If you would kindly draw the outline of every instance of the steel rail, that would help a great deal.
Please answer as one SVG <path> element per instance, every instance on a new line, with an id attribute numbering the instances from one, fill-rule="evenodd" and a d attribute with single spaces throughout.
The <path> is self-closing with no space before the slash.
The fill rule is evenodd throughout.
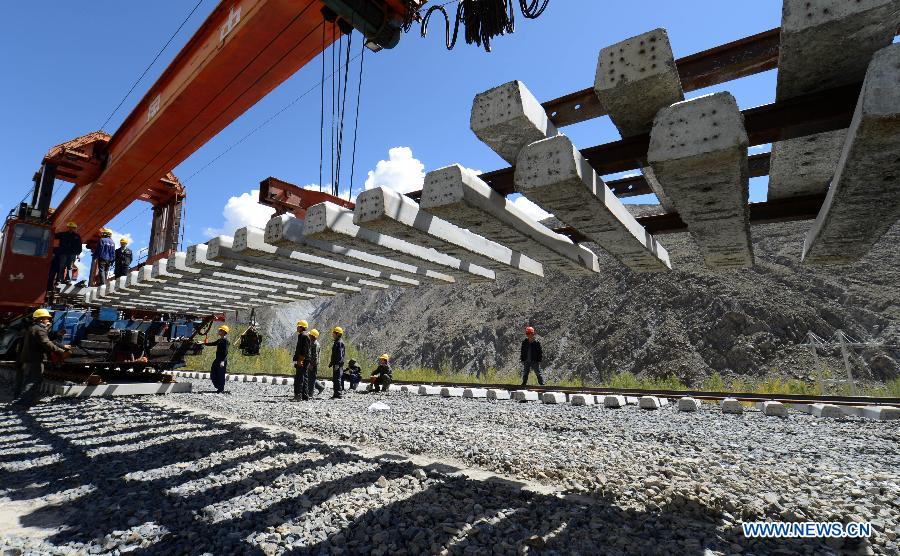
<path id="1" fill-rule="evenodd" d="M 817 403 L 852 406 L 867 405 L 876 405 L 900 407 L 900 397 L 850 396 L 829 395 L 821 396 L 813 396 L 798 394 L 705 391 L 695 390 L 644 389 L 636 388 L 586 387 L 543 385 L 529 385 L 482 383 L 461 383 L 457 382 L 392 380 L 392 384 L 401 385 L 422 385 L 442 387 L 497 389 L 510 391 L 523 390 L 546 392 L 584 393 L 594 395 L 621 395 L 630 397 L 651 396 L 670 398 L 692 397 L 704 400 L 719 400 L 731 398 L 747 402 L 777 401 L 789 404 L 813 404 Z M 275 378 L 292 378 L 294 375 L 257 374 L 248 376 Z M 317 379 L 328 382 L 332 380 L 331 376 L 318 376 Z M 196 372 L 208 375 L 208 371 L 200 371 L 186 370 L 186 372 Z"/>
<path id="2" fill-rule="evenodd" d="M 435 381 L 428 382 L 417 381 L 393 380 L 391 384 L 408 385 L 430 385 L 444 387 L 499 389 L 511 391 L 524 390 L 543 392 L 585 393 L 595 395 L 622 395 L 631 397 L 650 396 L 669 398 L 691 397 L 709 400 L 720 400 L 728 398 L 751 402 L 774 401 L 793 404 L 804 404 L 823 403 L 839 405 L 883 405 L 900 407 L 900 397 L 840 396 L 831 395 L 815 396 L 788 394 L 772 394 L 686 390 L 590 387 L 557 386 L 547 385 L 541 386 L 535 385 L 525 386 L 509 384 L 458 383 Z"/>
<path id="3" fill-rule="evenodd" d="M 780 28 L 775 28 L 675 60 L 684 91 L 688 92 L 723 83 L 772 69 L 777 68 L 780 40 Z M 591 87 L 541 103 L 553 123 L 558 127 L 564 127 L 608 114 Z"/>

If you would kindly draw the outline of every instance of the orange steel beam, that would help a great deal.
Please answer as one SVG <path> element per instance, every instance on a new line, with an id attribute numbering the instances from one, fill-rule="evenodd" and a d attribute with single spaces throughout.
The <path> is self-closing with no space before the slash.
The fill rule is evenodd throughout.
<path id="1" fill-rule="evenodd" d="M 121 125 L 109 143 L 106 165 L 101 174 L 88 184 L 75 186 L 56 211 L 55 227 L 60 230 L 69 219 L 78 221 L 87 229 L 97 228 L 110 220 L 162 177 L 264 96 L 311 60 L 340 36 L 337 25 L 324 21 L 319 0 L 240 0 L 219 4 L 199 29 Z"/>
<path id="2" fill-rule="evenodd" d="M 299 218 L 304 218 L 306 209 L 316 204 L 327 201 L 352 210 L 356 206 L 353 202 L 319 191 L 306 189 L 273 177 L 268 177 L 260 182 L 259 196 L 258 200 L 260 204 L 270 206 L 276 209 L 277 214 L 290 212 Z"/>

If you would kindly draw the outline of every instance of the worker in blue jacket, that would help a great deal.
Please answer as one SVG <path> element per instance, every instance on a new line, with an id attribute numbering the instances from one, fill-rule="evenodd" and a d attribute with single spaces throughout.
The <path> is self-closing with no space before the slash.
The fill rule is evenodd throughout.
<path id="1" fill-rule="evenodd" d="M 115 260 L 116 247 L 112 239 L 112 231 L 106 228 L 101 228 L 99 241 L 94 251 L 94 257 L 97 262 L 98 272 L 98 281 L 96 285 L 102 285 L 107 281 L 110 268 L 113 264 Z"/>

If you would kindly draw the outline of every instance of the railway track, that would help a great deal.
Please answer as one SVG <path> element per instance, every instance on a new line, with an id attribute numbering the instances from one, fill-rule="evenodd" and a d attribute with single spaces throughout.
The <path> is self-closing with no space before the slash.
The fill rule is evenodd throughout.
<path id="1" fill-rule="evenodd" d="M 849 396 L 831 395 L 815 396 L 792 394 L 772 394 L 745 392 L 717 392 L 711 391 L 589 387 L 579 387 L 546 385 L 542 386 L 534 385 L 523 386 L 514 384 L 504 384 L 461 382 L 393 380 L 392 385 L 420 385 L 440 387 L 493 389 L 510 391 L 525 390 L 541 393 L 546 392 L 561 392 L 569 394 L 586 394 L 598 396 L 607 395 L 619 395 L 629 397 L 651 396 L 661 398 L 674 398 L 691 397 L 699 400 L 718 401 L 728 398 L 744 402 L 755 402 L 776 401 L 786 404 L 828 404 L 846 406 L 880 406 L 900 408 L 900 397 Z M 251 376 L 274 378 L 293 378 L 288 375 L 259 374 Z M 319 376 L 319 380 L 330 382 L 332 377 Z M 191 371 L 206 376 L 208 372 L 198 371 Z"/>

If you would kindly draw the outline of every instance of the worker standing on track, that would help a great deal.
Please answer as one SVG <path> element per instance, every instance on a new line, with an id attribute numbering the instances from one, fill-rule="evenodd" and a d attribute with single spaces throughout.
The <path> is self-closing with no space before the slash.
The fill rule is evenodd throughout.
<path id="1" fill-rule="evenodd" d="M 317 381 L 317 377 L 319 366 L 320 345 L 318 341 L 320 334 L 317 329 L 311 329 L 309 335 L 311 340 L 309 365 L 307 371 L 307 394 L 309 398 L 313 398 L 316 393 L 320 394 L 326 388 Z"/>
<path id="2" fill-rule="evenodd" d="M 307 332 L 309 326 L 307 320 L 301 320 L 297 322 L 297 330 L 298 338 L 293 358 L 295 371 L 294 384 L 294 396 L 293 401 L 308 400 L 309 398 L 306 385 L 307 375 L 307 369 L 309 365 L 310 349 L 311 345 L 310 338 Z"/>
<path id="3" fill-rule="evenodd" d="M 52 341 L 49 337 L 48 331 L 51 321 L 51 314 L 45 309 L 36 309 L 32 316 L 35 322 L 25 333 L 19 357 L 19 370 L 16 378 L 14 406 L 27 408 L 35 404 L 39 398 L 43 377 L 46 356 L 51 353 L 67 354 L 72 347 L 68 345 L 61 347 Z"/>
<path id="4" fill-rule="evenodd" d="M 530 371 L 533 370 L 537 378 L 539 385 L 545 385 L 540 370 L 542 359 L 542 348 L 540 342 L 535 339 L 535 331 L 533 327 L 529 326 L 525 330 L 525 334 L 526 338 L 522 341 L 520 358 L 523 365 L 523 377 L 522 386 L 527 385 Z"/>
<path id="5" fill-rule="evenodd" d="M 218 393 L 225 393 L 224 389 L 226 380 L 227 364 L 227 360 L 229 348 L 229 340 L 226 338 L 231 329 L 226 325 L 219 326 L 217 333 L 218 338 L 211 342 L 204 342 L 204 346 L 216 346 L 216 356 L 211 366 L 210 375 L 211 380 Z"/>
<path id="6" fill-rule="evenodd" d="M 59 269 L 57 277 L 57 281 L 61 283 L 66 281 L 71 282 L 73 278 L 72 273 L 75 263 L 82 251 L 82 240 L 77 231 L 77 224 L 74 222 L 68 222 L 67 227 L 67 231 L 56 234 L 56 237 L 59 241 Z"/>
<path id="7" fill-rule="evenodd" d="M 61 252 L 61 248 L 58 246 L 53 248 L 53 251 L 47 285 L 47 291 L 51 292 L 55 291 L 57 284 L 64 282 L 64 272 L 61 266 L 61 261 L 62 257 Z"/>
<path id="8" fill-rule="evenodd" d="M 392 370 L 389 364 L 389 354 L 383 354 L 380 356 L 378 366 L 371 376 L 372 390 L 375 392 L 383 391 L 384 392 L 388 391 L 390 385 L 392 380 Z"/>
<path id="9" fill-rule="evenodd" d="M 97 273 L 98 279 L 97 286 L 103 285 L 108 279 L 109 270 L 115 259 L 115 253 L 116 249 L 113 240 L 111 239 L 112 231 L 106 228 L 101 228 L 99 241 L 94 251 L 94 257 L 97 261 Z"/>
<path id="10" fill-rule="evenodd" d="M 343 388 L 342 378 L 342 374 L 345 357 L 345 347 L 342 338 L 344 331 L 341 326 L 335 326 L 332 330 L 332 334 L 334 342 L 332 346 L 329 366 L 332 370 L 333 390 L 332 399 L 340 399 Z"/>
<path id="11" fill-rule="evenodd" d="M 121 238 L 119 241 L 121 246 L 115 251 L 114 260 L 114 276 L 117 278 L 127 275 L 130 269 L 133 257 L 132 251 L 127 246 L 129 241 L 125 238 Z"/>

